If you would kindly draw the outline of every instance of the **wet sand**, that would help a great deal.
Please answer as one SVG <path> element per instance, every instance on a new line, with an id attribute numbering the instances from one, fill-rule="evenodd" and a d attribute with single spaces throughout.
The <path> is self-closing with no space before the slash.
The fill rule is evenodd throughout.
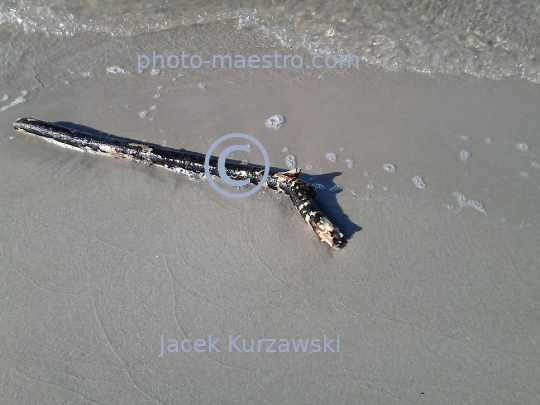
<path id="1" fill-rule="evenodd" d="M 464 76 L 427 76 L 370 69 L 356 73 L 302 78 L 254 75 L 237 84 L 205 78 L 206 88 L 159 76 L 107 76 L 45 89 L 34 98 L 0 113 L 0 255 L 2 307 L 2 403 L 158 403 L 167 404 L 254 403 L 277 404 L 348 403 L 395 404 L 506 403 L 535 404 L 539 402 L 539 256 L 540 138 L 540 87 L 520 80 L 490 81 Z M 335 252 L 320 243 L 286 197 L 267 190 L 245 199 L 229 199 L 219 194 L 205 181 L 197 182 L 156 167 L 64 149 L 11 129 L 16 118 L 28 116 L 54 122 L 70 122 L 122 136 L 205 153 L 218 137 L 235 131 L 253 135 L 266 147 L 273 167 L 286 168 L 286 156 L 294 155 L 307 180 L 321 185 L 317 201 L 346 236 L 346 246 Z M 282 113 L 287 121 L 278 131 L 264 127 L 266 119 Z M 161 353 L 161 336 L 179 341 L 178 352 Z M 254 352 L 242 353 L 228 343 L 239 335 L 236 346 L 249 349 L 254 338 Z M 299 339 L 311 339 L 306 352 L 293 350 Z M 312 339 L 325 339 L 335 341 L 317 351 Z M 180 347 L 183 339 L 204 339 L 207 346 L 188 344 Z M 217 352 L 208 352 L 209 334 L 216 343 Z M 426 187 L 420 189 L 412 179 L 419 175 Z M 289 343 L 289 351 L 278 347 L 281 338 Z M 249 160 L 262 163 L 256 152 Z M 457 195 L 466 196 L 461 208 Z M 335 163 L 326 156 L 335 153 Z"/>

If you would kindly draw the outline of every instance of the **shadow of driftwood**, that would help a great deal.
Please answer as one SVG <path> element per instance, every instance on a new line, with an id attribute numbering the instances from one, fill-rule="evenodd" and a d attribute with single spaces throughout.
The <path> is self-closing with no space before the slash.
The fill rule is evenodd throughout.
<path id="1" fill-rule="evenodd" d="M 324 188 L 317 188 L 316 202 L 319 207 L 332 222 L 332 223 L 338 227 L 343 234 L 342 246 L 345 246 L 348 240 L 357 232 L 363 230 L 360 226 L 352 222 L 347 214 L 345 214 L 337 201 L 336 195 L 342 190 L 334 182 L 335 178 L 343 173 L 340 172 L 334 172 L 318 175 L 314 175 L 301 173 L 300 178 L 312 184 L 322 185 Z M 59 121 L 54 124 L 79 131 L 96 135 L 118 137 L 77 123 Z M 287 171 L 287 169 L 271 167 L 270 172 L 282 172 Z M 240 163 L 239 161 L 227 159 L 229 162 Z M 139 144 L 152 144 L 137 140 Z M 201 152 L 200 156 L 205 156 Z"/>

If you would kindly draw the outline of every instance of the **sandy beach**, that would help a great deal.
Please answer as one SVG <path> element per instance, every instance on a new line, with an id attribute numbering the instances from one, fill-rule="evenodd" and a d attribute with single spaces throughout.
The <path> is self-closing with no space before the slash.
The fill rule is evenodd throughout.
<path id="1" fill-rule="evenodd" d="M 0 78 L 6 96 L 0 103 L 0 332 L 0 403 L 5 404 L 489 404 L 540 404 L 540 299 L 540 114 L 540 85 L 524 78 L 487 79 L 467 74 L 429 74 L 385 69 L 362 62 L 360 69 L 172 70 L 136 72 L 137 52 L 162 49 L 180 36 L 186 49 L 204 43 L 207 55 L 221 48 L 209 39 L 221 36 L 223 46 L 246 55 L 293 51 L 249 31 L 237 31 L 217 25 L 120 39 L 102 33 L 65 39 L 36 35 L 31 49 L 14 46 Z M 265 146 L 272 167 L 287 170 L 291 162 L 302 170 L 302 179 L 317 186 L 317 203 L 344 235 L 343 247 L 334 251 L 320 242 L 286 196 L 265 188 L 250 197 L 235 199 L 222 196 L 205 180 L 195 180 L 159 167 L 66 149 L 12 129 L 19 117 L 29 117 L 205 154 L 215 140 L 229 133 L 247 133 Z M 232 158 L 263 164 L 261 152 L 237 152 Z M 280 130 L 265 127 L 265 121 L 278 113 L 286 118 Z"/>
<path id="2" fill-rule="evenodd" d="M 431 77 L 372 69 L 347 77 L 222 86 L 176 90 L 174 82 L 149 76 L 96 82 L 73 91 L 68 85 L 41 92 L 35 99 L 3 112 L 1 122 L 2 230 L 3 360 L 3 403 L 327 403 L 536 403 L 538 399 L 538 252 L 540 173 L 532 163 L 538 160 L 540 87 L 519 81 L 498 82 L 467 77 Z M 20 116 L 75 123 L 119 135 L 205 153 L 212 141 L 229 132 L 253 134 L 267 149 L 273 166 L 285 168 L 286 155 L 293 154 L 308 179 L 322 182 L 317 201 L 346 236 L 346 246 L 335 252 L 320 243 L 285 196 L 266 190 L 244 200 L 222 197 L 204 181 L 197 182 L 156 167 L 59 148 L 33 136 L 16 133 L 10 126 Z M 161 335 L 166 340 L 220 339 L 216 352 L 179 351 L 161 353 Z M 341 346 L 319 351 L 295 352 L 291 340 L 338 338 Z M 266 343 L 257 352 L 257 339 L 289 339 L 290 352 L 267 352 Z M 286 124 L 278 131 L 264 127 L 265 119 L 278 112 L 286 117 Z M 255 352 L 241 353 L 228 342 L 240 334 L 248 346 L 255 338 Z M 460 208 L 455 192 L 482 203 L 485 213 L 470 205 Z M 412 178 L 421 175 L 426 188 L 417 188 Z M 460 151 L 470 151 L 470 157 L 462 161 Z M 530 148 L 526 152 L 515 147 L 522 142 Z M 384 165 L 393 164 L 395 171 L 386 171 Z M 325 156 L 335 152 L 335 163 Z M 142 119 L 139 111 L 152 111 Z M 337 183 L 342 191 L 330 191 Z"/>

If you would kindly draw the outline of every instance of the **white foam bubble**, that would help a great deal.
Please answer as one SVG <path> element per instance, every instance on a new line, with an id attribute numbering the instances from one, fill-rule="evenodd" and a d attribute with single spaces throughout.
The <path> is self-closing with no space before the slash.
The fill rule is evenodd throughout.
<path id="1" fill-rule="evenodd" d="M 306 166 L 306 170 L 312 170 L 313 169 L 313 165 L 309 164 L 307 165 Z"/>
<path id="2" fill-rule="evenodd" d="M 82 72 L 82 77 L 94 77 L 94 75 L 90 72 Z"/>
<path id="3" fill-rule="evenodd" d="M 470 152 L 466 151 L 461 151 L 460 154 L 460 159 L 464 161 L 466 161 L 470 158 L 471 154 Z"/>
<path id="4" fill-rule="evenodd" d="M 492 140 L 490 138 L 486 138 L 485 141 L 486 144 L 492 144 Z"/>
<path id="5" fill-rule="evenodd" d="M 148 111 L 141 111 L 139 114 L 140 117 L 142 118 L 146 117 L 146 116 L 148 113 Z"/>
<path id="6" fill-rule="evenodd" d="M 363 175 L 365 176 L 369 176 L 369 172 L 364 172 Z"/>
<path id="7" fill-rule="evenodd" d="M 458 192 L 454 192 L 453 195 L 457 197 L 458 203 L 458 209 L 459 210 L 455 211 L 459 213 L 464 207 L 472 207 L 485 214 L 487 214 L 487 213 L 482 203 L 478 201 L 469 199 L 468 197 L 463 194 Z"/>
<path id="8" fill-rule="evenodd" d="M 10 97 L 6 94 L 5 94 L 0 101 L 7 101 L 9 98 Z"/>
<path id="9" fill-rule="evenodd" d="M 157 89 L 159 90 L 163 89 L 164 86 L 160 85 L 162 86 L 158 86 Z"/>
<path id="10" fill-rule="evenodd" d="M 372 184 L 367 184 L 366 187 L 371 190 L 372 190 L 376 187 Z"/>
<path id="11" fill-rule="evenodd" d="M 206 84 L 202 83 L 199 83 L 198 87 L 201 89 L 205 89 L 206 88 Z"/>
<path id="12" fill-rule="evenodd" d="M 294 155 L 288 155 L 285 160 L 285 161 L 287 168 L 292 169 L 297 167 L 296 158 Z"/>
<path id="13" fill-rule="evenodd" d="M 154 76 L 159 74 L 160 72 L 160 70 L 158 69 L 152 69 L 150 72 L 151 75 Z"/>
<path id="14" fill-rule="evenodd" d="M 530 173 L 526 172 L 521 172 L 520 175 L 525 178 L 529 178 L 530 177 Z"/>
<path id="15" fill-rule="evenodd" d="M 155 110 L 158 108 L 156 107 L 158 106 L 154 105 L 150 107 L 150 110 Z"/>
<path id="16" fill-rule="evenodd" d="M 385 164 L 384 166 L 383 164 L 383 169 L 388 172 L 392 172 L 391 173 L 396 171 L 396 166 L 392 164 Z"/>
<path id="17" fill-rule="evenodd" d="M 467 140 L 470 139 L 466 136 L 460 136 L 460 139 L 463 140 Z"/>
<path id="18" fill-rule="evenodd" d="M 271 117 L 265 122 L 265 126 L 268 128 L 272 128 L 276 130 L 280 129 L 284 124 L 285 122 L 285 117 L 281 115 L 275 115 Z"/>
<path id="19" fill-rule="evenodd" d="M 106 67 L 106 72 L 109 74 L 130 74 L 130 72 L 128 70 L 121 68 L 117 66 Z"/>
<path id="20" fill-rule="evenodd" d="M 154 95 L 154 98 L 160 98 L 161 96 L 162 95 L 158 93 Z"/>
<path id="21" fill-rule="evenodd" d="M 540 163 L 535 161 L 534 161 L 530 163 L 532 164 L 532 166 L 538 169 L 540 169 Z"/>
<path id="22" fill-rule="evenodd" d="M 345 162 L 348 168 L 351 169 L 354 167 L 354 161 L 351 159 L 346 159 Z"/>
<path id="23" fill-rule="evenodd" d="M 391 188 L 388 186 L 384 186 L 382 187 L 384 191 L 387 191 Z"/>
<path id="24" fill-rule="evenodd" d="M 9 104 L 1 108 L 0 107 L 0 111 L 5 111 L 19 104 L 26 102 L 26 99 L 23 97 L 28 94 L 28 92 L 24 90 L 20 92 L 23 95 L 18 97 Z"/>
<path id="25" fill-rule="evenodd" d="M 418 187 L 418 188 L 423 189 L 427 186 L 426 185 L 424 182 L 423 178 L 420 176 L 416 176 L 412 178 L 413 183 Z"/>
<path id="26" fill-rule="evenodd" d="M 517 148 L 522 151 L 527 151 L 529 150 L 529 146 L 527 144 L 523 143 L 520 143 L 516 145 L 516 149 Z"/>
<path id="27" fill-rule="evenodd" d="M 337 160 L 337 155 L 334 153 L 330 152 L 326 154 L 327 161 L 328 160 L 332 162 L 336 162 Z"/>
<path id="28" fill-rule="evenodd" d="M 289 151 L 289 149 L 286 145 L 282 150 L 283 153 L 288 153 Z"/>

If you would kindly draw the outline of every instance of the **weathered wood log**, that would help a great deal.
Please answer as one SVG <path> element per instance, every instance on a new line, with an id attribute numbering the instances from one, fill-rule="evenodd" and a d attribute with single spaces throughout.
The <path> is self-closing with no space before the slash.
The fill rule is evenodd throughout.
<path id="1" fill-rule="evenodd" d="M 14 124 L 15 129 L 26 133 L 40 136 L 49 141 L 64 147 L 72 148 L 91 153 L 135 160 L 143 163 L 156 165 L 191 176 L 195 175 L 204 176 L 205 172 L 205 155 L 195 152 L 170 148 L 159 145 L 116 136 L 103 133 L 89 133 L 30 118 L 18 118 Z M 339 248 L 343 235 L 320 210 L 314 201 L 317 189 L 299 178 L 300 169 L 293 169 L 288 171 L 280 172 L 270 171 L 264 186 L 274 190 L 281 191 L 288 195 L 304 220 L 309 224 L 319 237 L 321 241 L 333 248 Z M 264 167 L 259 165 L 247 164 L 227 160 L 225 164 L 227 175 L 234 180 L 246 180 L 255 185 L 259 184 L 263 177 Z M 209 171 L 212 176 L 219 177 L 218 162 L 218 157 L 211 156 L 209 163 Z"/>

